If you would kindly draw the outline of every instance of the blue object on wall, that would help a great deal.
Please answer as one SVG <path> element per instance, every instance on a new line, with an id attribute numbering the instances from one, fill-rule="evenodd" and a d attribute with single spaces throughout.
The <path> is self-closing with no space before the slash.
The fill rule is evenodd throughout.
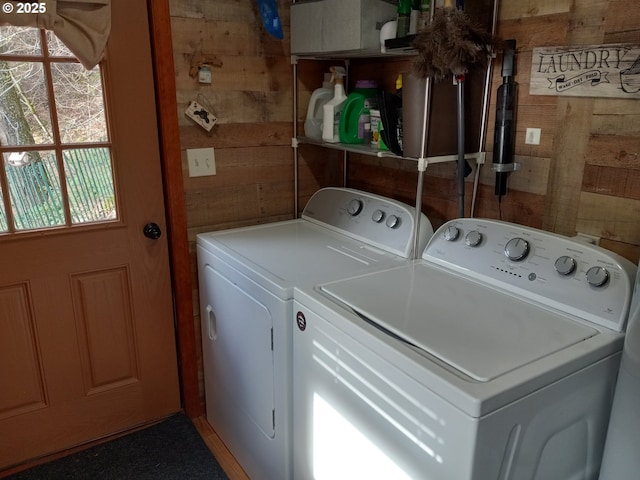
<path id="1" fill-rule="evenodd" d="M 282 27 L 278 11 L 276 0 L 257 0 L 257 1 L 264 26 L 268 33 L 276 38 L 280 39 L 284 38 Z"/>

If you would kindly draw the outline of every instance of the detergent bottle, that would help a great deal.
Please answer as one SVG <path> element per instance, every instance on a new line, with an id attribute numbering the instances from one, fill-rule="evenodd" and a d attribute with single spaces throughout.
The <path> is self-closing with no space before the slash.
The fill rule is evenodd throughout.
<path id="1" fill-rule="evenodd" d="M 377 102 L 378 86 L 377 82 L 369 80 L 357 80 L 354 90 L 347 97 L 340 120 L 340 142 L 350 144 L 362 144 L 371 142 L 371 128 L 370 111 L 378 107 Z"/>
<path id="2" fill-rule="evenodd" d="M 330 79 L 332 73 L 325 73 L 322 87 L 313 91 L 308 106 L 306 119 L 304 125 L 304 132 L 306 137 L 316 140 L 321 140 L 322 136 L 323 112 L 323 106 L 333 98 L 334 92 L 333 86 Z"/>
<path id="3" fill-rule="evenodd" d="M 330 70 L 332 74 L 331 78 L 334 83 L 334 94 L 332 99 L 323 105 L 323 115 L 322 140 L 331 143 L 336 143 L 340 142 L 339 133 L 340 117 L 347 98 L 344 87 L 344 79 L 346 72 L 343 67 L 331 67 Z"/>

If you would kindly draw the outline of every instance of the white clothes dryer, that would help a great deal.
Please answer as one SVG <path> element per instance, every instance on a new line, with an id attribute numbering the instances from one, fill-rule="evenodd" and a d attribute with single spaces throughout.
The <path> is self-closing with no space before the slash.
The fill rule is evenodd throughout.
<path id="1" fill-rule="evenodd" d="M 600 248 L 531 228 L 491 220 L 461 219 L 444 224 L 432 237 L 421 259 L 392 268 L 294 290 L 294 476 L 299 479 L 332 480 L 360 478 L 373 479 L 468 480 L 596 480 L 601 460 L 636 268 L 630 261 Z"/>
<path id="2" fill-rule="evenodd" d="M 412 257 L 414 209 L 398 201 L 353 189 L 325 188 L 312 195 L 300 219 L 197 235 L 197 251 L 202 333 L 203 359 L 207 419 L 249 476 L 255 480 L 284 480 L 292 478 L 291 390 L 292 322 L 293 287 L 341 278 L 377 269 L 406 263 Z M 421 213 L 418 247 L 422 251 L 433 231 L 429 220 Z"/>

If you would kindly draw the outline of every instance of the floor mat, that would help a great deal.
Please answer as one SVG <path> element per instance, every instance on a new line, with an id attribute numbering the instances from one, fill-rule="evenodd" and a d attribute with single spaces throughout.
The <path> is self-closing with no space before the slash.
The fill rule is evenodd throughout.
<path id="1" fill-rule="evenodd" d="M 131 479 L 182 480 L 186 479 L 229 480 L 204 442 L 190 419 L 183 414 L 179 413 L 158 424 L 91 448 L 13 475 L 7 478 L 14 480 L 74 480 Z"/>

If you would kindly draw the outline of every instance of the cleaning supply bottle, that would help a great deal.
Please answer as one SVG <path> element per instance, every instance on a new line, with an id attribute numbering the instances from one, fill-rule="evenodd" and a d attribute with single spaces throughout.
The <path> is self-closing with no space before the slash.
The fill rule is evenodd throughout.
<path id="1" fill-rule="evenodd" d="M 409 30 L 409 35 L 413 35 L 417 34 L 418 30 L 420 13 L 420 8 L 421 0 L 412 0 L 411 5 L 410 23 Z"/>
<path id="2" fill-rule="evenodd" d="M 409 31 L 412 5 L 412 0 L 398 0 L 397 15 L 397 27 L 396 38 L 402 38 L 408 35 Z"/>
<path id="3" fill-rule="evenodd" d="M 430 0 L 420 0 L 420 9 L 418 25 L 418 32 L 424 31 L 429 23 L 431 19 L 430 4 Z"/>
<path id="4" fill-rule="evenodd" d="M 339 131 L 340 135 L 340 142 L 350 144 L 362 144 L 371 142 L 371 110 L 378 107 L 377 103 L 378 85 L 376 81 L 368 80 L 357 80 L 354 90 L 348 95 L 341 115 Z"/>
<path id="5" fill-rule="evenodd" d="M 311 139 L 318 140 L 322 140 L 323 110 L 323 106 L 333 98 L 334 92 L 333 86 L 330 79 L 332 73 L 325 73 L 322 87 L 313 91 L 308 106 L 306 119 L 304 125 L 304 130 L 305 136 Z"/>
<path id="6" fill-rule="evenodd" d="M 332 99 L 323 105 L 323 117 L 322 140 L 331 143 L 339 143 L 339 127 L 341 114 L 347 98 L 344 87 L 344 79 L 346 72 L 343 67 L 331 67 L 332 79 L 334 83 L 334 94 Z"/>

